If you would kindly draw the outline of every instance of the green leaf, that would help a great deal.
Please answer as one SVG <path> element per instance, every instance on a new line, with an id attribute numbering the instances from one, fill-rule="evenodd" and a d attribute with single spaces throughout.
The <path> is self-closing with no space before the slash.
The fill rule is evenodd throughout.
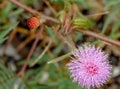
<path id="1" fill-rule="evenodd" d="M 83 34 L 81 33 L 77 33 L 75 37 L 75 42 L 76 42 L 81 38 Z"/>
<path id="2" fill-rule="evenodd" d="M 0 44 L 2 44 L 7 38 L 8 37 L 1 39 L 0 37 Z"/>
<path id="3" fill-rule="evenodd" d="M 80 4 L 85 8 L 90 8 L 90 4 L 89 6 L 88 2 L 85 1 L 87 0 L 70 0 L 78 4 Z"/>
<path id="4" fill-rule="evenodd" d="M 63 42 L 62 42 L 59 44 L 58 45 L 53 51 L 54 57 L 57 57 L 60 52 L 61 52 L 63 44 Z"/>
<path id="5" fill-rule="evenodd" d="M 9 17 L 10 13 L 10 11 L 12 8 L 12 4 L 11 3 L 7 3 L 6 7 L 0 11 L 0 15 L 1 19 L 0 17 L 0 22 L 4 22 L 4 20 L 5 20 Z"/>
<path id="6" fill-rule="evenodd" d="M 112 13 L 110 14 L 109 14 L 105 22 L 101 33 L 104 34 L 106 31 L 108 26 L 112 21 L 112 20 L 115 15 L 116 14 Z"/>
<path id="7" fill-rule="evenodd" d="M 0 64 L 0 89 L 13 89 L 13 86 L 16 78 L 15 78 L 13 73 L 11 72 L 12 71 L 7 68 L 1 63 Z"/>
<path id="8" fill-rule="evenodd" d="M 52 38 L 54 43 L 55 41 L 56 45 L 58 43 L 58 39 L 57 41 L 56 36 L 52 28 L 51 28 L 47 26 L 46 25 L 46 29 L 45 29 Z"/>
<path id="9" fill-rule="evenodd" d="M 11 12 L 10 16 L 15 16 L 13 17 L 18 16 L 24 11 L 24 10 L 20 8 L 18 9 L 12 13 Z"/>
<path id="10" fill-rule="evenodd" d="M 11 33 L 12 29 L 13 31 L 14 29 L 17 25 L 19 23 L 15 24 L 14 23 L 14 27 L 11 23 L 11 27 L 10 25 L 9 29 L 4 30 L 0 31 L 0 44 L 4 42 L 7 38 L 6 37 L 10 31 Z"/>
<path id="11" fill-rule="evenodd" d="M 115 38 L 113 37 L 117 35 L 115 35 L 120 26 L 120 21 L 118 21 L 114 23 L 111 31 L 110 36 L 111 38 Z"/>

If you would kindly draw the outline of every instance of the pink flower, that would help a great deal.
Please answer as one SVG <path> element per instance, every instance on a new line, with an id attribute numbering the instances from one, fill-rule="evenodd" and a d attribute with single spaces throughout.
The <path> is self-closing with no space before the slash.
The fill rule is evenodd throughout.
<path id="1" fill-rule="evenodd" d="M 88 88 L 89 89 L 92 87 L 100 87 L 98 86 L 102 85 L 107 82 L 107 81 L 110 77 L 111 73 L 111 66 L 109 64 L 108 59 L 107 61 L 108 55 L 103 52 L 98 48 L 95 48 L 95 46 L 86 45 L 82 47 L 78 47 L 80 48 L 73 53 L 73 55 L 76 57 L 71 59 L 74 59 L 69 63 L 67 64 L 69 71 L 70 69 L 71 77 L 73 77 L 73 81 L 78 82 L 78 84 L 79 84 Z"/>

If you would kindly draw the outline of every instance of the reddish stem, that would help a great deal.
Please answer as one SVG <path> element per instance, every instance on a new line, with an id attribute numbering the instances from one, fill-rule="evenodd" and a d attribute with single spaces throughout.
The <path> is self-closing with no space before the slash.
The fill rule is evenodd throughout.
<path id="1" fill-rule="evenodd" d="M 78 29 L 75 31 L 83 33 L 90 36 L 94 37 L 103 41 L 110 43 L 119 47 L 120 47 L 120 42 L 116 40 L 113 40 L 104 36 L 98 34 L 93 32 L 79 29 Z"/>
<path id="2" fill-rule="evenodd" d="M 70 16 L 71 20 L 73 19 L 75 11 L 74 13 L 74 6 L 72 4 L 70 12 Z"/>
<path id="3" fill-rule="evenodd" d="M 39 16 L 42 18 L 44 18 L 48 20 L 50 20 L 56 23 L 58 23 L 60 22 L 56 19 L 48 16 L 37 11 L 23 4 L 16 0 L 9 0 L 9 1 L 18 6 L 22 8 L 32 14 L 32 15 Z"/>
<path id="4" fill-rule="evenodd" d="M 24 74 L 24 73 L 28 64 L 29 61 L 34 51 L 39 40 L 42 35 L 42 34 L 44 27 L 43 25 L 38 33 L 36 38 L 32 46 L 32 48 L 31 48 L 29 53 L 26 59 L 24 64 L 21 69 L 18 73 L 17 76 L 22 76 L 23 78 Z"/>

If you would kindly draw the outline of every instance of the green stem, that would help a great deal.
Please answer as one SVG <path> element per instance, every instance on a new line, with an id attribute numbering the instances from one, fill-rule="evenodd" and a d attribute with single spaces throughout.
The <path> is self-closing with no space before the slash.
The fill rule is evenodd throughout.
<path id="1" fill-rule="evenodd" d="M 64 55 L 59 57 L 47 62 L 47 64 L 55 63 L 60 61 L 68 57 L 73 54 L 73 51 L 70 52 Z"/>
<path id="2" fill-rule="evenodd" d="M 51 40 L 50 40 L 47 47 L 46 47 L 39 57 L 30 65 L 31 67 L 35 65 L 44 55 L 49 48 L 52 42 Z"/>

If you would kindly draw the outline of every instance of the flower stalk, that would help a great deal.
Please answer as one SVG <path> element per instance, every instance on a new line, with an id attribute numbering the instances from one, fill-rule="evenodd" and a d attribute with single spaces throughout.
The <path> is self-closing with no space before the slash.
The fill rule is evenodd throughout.
<path id="1" fill-rule="evenodd" d="M 57 58 L 51 60 L 46 63 L 48 64 L 55 63 L 63 60 L 68 57 L 72 55 L 73 51 L 70 52 L 64 55 Z"/>

